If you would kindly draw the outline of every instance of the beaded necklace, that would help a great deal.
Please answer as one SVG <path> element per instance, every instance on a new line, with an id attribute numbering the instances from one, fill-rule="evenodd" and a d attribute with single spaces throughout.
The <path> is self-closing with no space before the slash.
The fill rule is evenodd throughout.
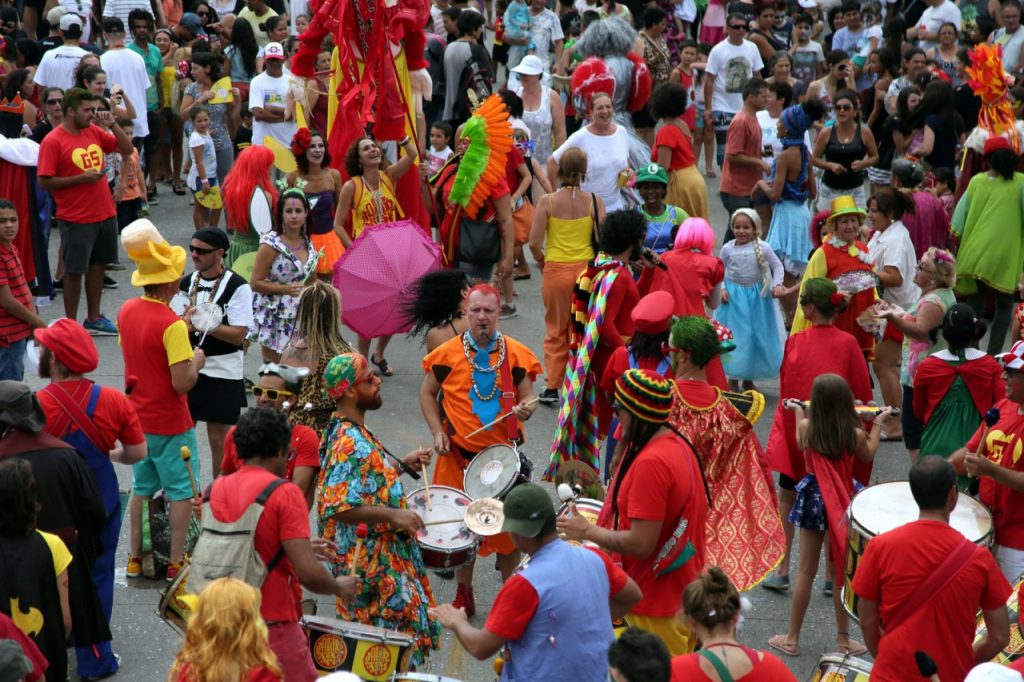
<path id="1" fill-rule="evenodd" d="M 486 374 L 497 372 L 505 361 L 506 347 L 503 336 L 500 332 L 496 332 L 496 339 L 498 354 L 497 362 L 493 365 L 479 365 L 475 360 L 470 348 L 478 350 L 469 331 L 465 331 L 462 336 L 462 341 L 465 355 L 474 372 L 480 372 Z M 474 377 L 471 388 L 476 397 L 483 401 L 489 401 L 498 393 L 499 383 L 496 378 L 489 394 L 484 395 L 480 392 Z"/>
<path id="2" fill-rule="evenodd" d="M 197 304 L 197 299 L 200 281 L 210 281 L 204 279 L 200 273 L 196 273 L 196 276 L 190 288 L 189 295 L 190 306 L 194 308 Z M 221 282 L 228 270 L 227 268 L 222 266 L 221 272 L 214 281 L 213 285 L 210 288 L 210 296 L 209 301 L 213 302 L 219 289 Z"/>

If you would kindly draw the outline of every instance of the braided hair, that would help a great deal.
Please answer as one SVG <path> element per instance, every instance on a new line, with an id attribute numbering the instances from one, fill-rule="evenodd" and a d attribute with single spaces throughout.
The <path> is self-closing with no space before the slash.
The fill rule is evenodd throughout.
<path id="1" fill-rule="evenodd" d="M 341 334 L 340 298 L 337 290 L 332 285 L 316 279 L 312 284 L 306 287 L 300 295 L 297 307 L 295 321 L 295 336 L 304 340 L 309 352 L 310 365 L 317 366 L 322 358 L 329 358 L 354 351 Z"/>

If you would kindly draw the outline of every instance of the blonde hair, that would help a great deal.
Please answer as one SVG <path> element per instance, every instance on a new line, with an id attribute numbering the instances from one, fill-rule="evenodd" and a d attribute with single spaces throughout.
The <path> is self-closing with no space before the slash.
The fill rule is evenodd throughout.
<path id="1" fill-rule="evenodd" d="M 957 278 L 955 257 L 948 251 L 935 247 L 930 247 L 922 256 L 920 260 L 923 263 L 928 262 L 932 267 L 932 274 L 937 284 L 944 288 L 953 288 L 956 284 Z"/>
<path id="2" fill-rule="evenodd" d="M 344 353 L 354 352 L 340 332 L 340 297 L 338 291 L 331 285 L 319 280 L 304 289 L 299 298 L 295 321 L 295 336 L 305 341 L 309 354 L 310 364 L 315 365 L 323 358 L 331 358 Z"/>
<path id="3" fill-rule="evenodd" d="M 762 274 L 762 285 L 760 293 L 762 297 L 766 297 L 772 287 L 772 275 L 771 270 L 763 253 L 762 242 L 760 238 L 762 233 L 762 222 L 759 216 L 755 210 L 747 208 L 739 208 L 732 215 L 730 221 L 730 228 L 733 228 L 736 219 L 738 215 L 742 215 L 748 218 L 751 222 L 753 226 L 753 246 L 758 265 Z"/>
<path id="4" fill-rule="evenodd" d="M 260 615 L 260 592 L 244 582 L 233 578 L 221 578 L 209 584 L 200 594 L 194 613 L 189 619 L 184 641 L 168 674 L 168 682 L 175 682 L 187 665 L 189 682 L 238 682 L 246 679 L 251 671 L 262 667 L 279 676 L 283 674 L 276 657 L 269 647 L 267 626 Z"/>
<path id="5" fill-rule="evenodd" d="M 566 150 L 559 161 L 558 176 L 561 186 L 569 188 L 576 188 L 580 187 L 587 174 L 588 164 L 588 159 L 587 154 L 584 150 L 574 147 Z"/>

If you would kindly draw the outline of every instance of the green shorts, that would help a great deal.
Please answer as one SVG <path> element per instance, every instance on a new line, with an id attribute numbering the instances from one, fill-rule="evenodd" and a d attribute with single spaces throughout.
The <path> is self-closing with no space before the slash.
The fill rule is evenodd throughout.
<path id="1" fill-rule="evenodd" d="M 192 499 L 193 492 L 187 469 L 181 457 L 181 446 L 188 446 L 193 454 L 191 461 L 198 488 L 201 481 L 197 442 L 194 427 L 180 434 L 167 436 L 149 434 L 145 435 L 148 452 L 146 459 L 133 465 L 133 494 L 143 497 L 151 497 L 162 488 L 170 501 L 177 501 Z"/>

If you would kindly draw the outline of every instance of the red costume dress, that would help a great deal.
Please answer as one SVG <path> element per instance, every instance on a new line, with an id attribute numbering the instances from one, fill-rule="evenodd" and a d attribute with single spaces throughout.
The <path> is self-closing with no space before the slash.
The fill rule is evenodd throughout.
<path id="1" fill-rule="evenodd" d="M 675 395 L 669 424 L 691 443 L 699 459 L 711 499 L 708 515 L 706 544 L 707 564 L 720 566 L 740 591 L 751 589 L 767 576 L 785 555 L 785 537 L 774 495 L 774 487 L 766 460 L 753 428 L 763 411 L 765 398 L 757 392 L 726 393 L 704 382 L 679 379 L 675 385 Z"/>

